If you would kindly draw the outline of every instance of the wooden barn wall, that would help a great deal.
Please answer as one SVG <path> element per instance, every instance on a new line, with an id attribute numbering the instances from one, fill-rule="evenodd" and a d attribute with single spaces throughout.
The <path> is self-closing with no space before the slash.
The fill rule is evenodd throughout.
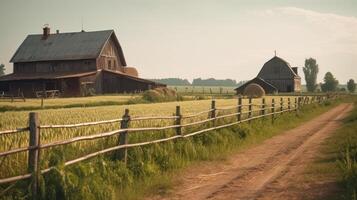
<path id="1" fill-rule="evenodd" d="M 292 79 L 279 80 L 275 79 L 271 80 L 267 79 L 264 80 L 266 81 L 274 86 L 278 89 L 278 92 L 293 92 L 294 88 L 294 80 Z"/>
<path id="2" fill-rule="evenodd" d="M 92 90 L 96 93 L 97 93 L 96 88 L 96 73 L 95 75 L 87 76 L 79 78 L 80 87 L 81 93 L 81 95 L 85 95 L 85 91 Z"/>
<path id="3" fill-rule="evenodd" d="M 66 97 L 76 96 L 80 96 L 80 90 L 79 79 L 77 78 L 69 78 L 67 79 L 44 80 L 32 80 L 12 81 L 8 81 L 0 82 L 0 87 L 1 91 L 4 91 L 9 94 L 16 96 L 20 93 L 23 93 L 25 97 L 30 98 L 28 97 L 32 98 L 36 97 L 36 92 L 39 91 L 43 91 L 43 89 L 48 90 L 59 90 L 61 96 Z"/>
<path id="4" fill-rule="evenodd" d="M 124 76 L 117 75 L 109 73 L 103 73 L 102 87 L 103 93 L 121 93 L 128 92 L 126 93 L 143 91 L 153 88 L 151 87 L 153 86 L 147 83 L 136 81 L 128 78 Z"/>
<path id="5" fill-rule="evenodd" d="M 61 72 L 78 72 L 91 71 L 96 70 L 96 60 L 94 59 L 89 59 L 87 60 L 74 60 L 54 61 L 50 61 L 30 62 L 18 63 L 14 63 L 14 73 L 40 73 Z"/>
<path id="6" fill-rule="evenodd" d="M 79 78 L 70 78 L 66 79 L 62 79 L 60 80 L 61 86 L 59 90 L 60 90 L 61 94 L 61 96 L 66 97 L 81 96 L 80 83 Z"/>
<path id="7" fill-rule="evenodd" d="M 102 52 L 99 57 L 98 56 L 97 63 L 98 69 L 107 69 L 115 71 L 119 71 L 124 72 L 123 67 L 123 65 L 120 60 L 118 48 L 116 45 L 112 36 L 105 45 Z"/>

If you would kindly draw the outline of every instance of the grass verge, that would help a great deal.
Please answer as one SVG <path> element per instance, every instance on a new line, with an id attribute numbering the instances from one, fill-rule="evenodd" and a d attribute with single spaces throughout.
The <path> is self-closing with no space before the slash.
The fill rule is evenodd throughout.
<path id="1" fill-rule="evenodd" d="M 327 198 L 332 199 L 336 199 L 357 200 L 357 100 L 355 97 L 348 102 L 354 102 L 354 107 L 351 113 L 342 122 L 342 126 L 330 137 L 324 142 L 320 150 L 320 155 L 318 159 L 308 167 L 307 173 L 309 174 L 309 179 L 318 180 L 327 180 L 327 179 L 336 183 L 337 191 L 334 195 Z"/>

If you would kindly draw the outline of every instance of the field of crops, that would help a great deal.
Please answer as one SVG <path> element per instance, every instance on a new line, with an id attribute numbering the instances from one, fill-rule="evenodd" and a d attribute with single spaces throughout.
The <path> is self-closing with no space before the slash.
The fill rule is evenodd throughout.
<path id="1" fill-rule="evenodd" d="M 105 95 L 101 96 L 86 97 L 66 98 L 52 98 L 44 99 L 44 106 L 47 107 L 60 107 L 60 106 L 64 107 L 72 104 L 83 105 L 95 103 L 99 104 L 105 102 L 103 103 L 108 102 L 123 103 L 129 100 L 130 99 L 137 97 L 138 95 Z M 40 107 L 41 105 L 41 99 L 26 99 L 25 103 L 22 99 L 17 99 L 16 98 L 14 102 L 11 102 L 11 99 L 0 99 L 0 107 L 5 106 L 18 107 L 16 108 L 25 107 Z"/>
<path id="2" fill-rule="evenodd" d="M 231 87 L 221 86 L 223 87 L 215 86 L 167 86 L 177 91 L 179 93 L 188 94 L 186 95 L 193 94 L 191 95 L 198 94 L 208 94 L 206 95 L 213 94 L 226 94 L 230 95 L 235 94 L 235 93 L 234 89 L 237 87 Z"/>
<path id="3" fill-rule="evenodd" d="M 84 108 L 55 109 L 41 110 L 38 111 L 41 125 L 58 124 L 69 124 L 85 122 L 89 122 L 119 118 L 124 114 L 124 109 L 129 108 L 131 117 L 140 116 L 172 116 L 175 112 L 176 105 L 181 105 L 182 114 L 186 115 L 210 109 L 211 104 L 211 100 L 202 100 L 200 101 L 190 101 L 148 104 L 127 105 L 113 106 L 107 106 Z M 41 157 L 41 168 L 43 169 L 51 165 L 50 162 L 53 152 L 63 154 L 66 160 L 73 159 L 83 155 L 103 149 L 107 147 L 117 145 L 118 139 L 116 135 L 112 137 L 88 141 L 84 141 L 68 145 L 42 150 Z M 113 124 L 96 125 L 88 127 L 73 128 L 49 129 L 41 130 L 41 144 L 72 138 L 78 136 L 91 135 L 102 132 L 107 132 L 119 128 L 119 123 L 111 123 Z M 27 159 L 27 153 L 18 153 L 7 157 L 1 161 L 0 169 L 0 178 L 3 178 L 26 173 Z M 9 112 L 1 113 L 0 130 L 7 130 L 17 128 L 26 127 L 28 122 L 28 112 L 22 111 L 20 112 Z M 14 134 L 0 136 L 0 152 L 16 148 L 28 146 L 28 131 Z M 130 135 L 130 142 L 137 142 L 155 139 L 169 136 L 176 133 L 173 131 L 156 131 L 142 133 L 138 132 Z M 169 125 L 173 125 L 173 120 L 150 120 L 148 121 L 132 122 L 130 127 L 148 127 Z M 217 108 L 237 105 L 237 99 L 217 99 L 216 104 Z M 260 104 L 262 99 L 253 99 L 253 103 Z M 272 97 L 266 97 L 266 103 L 270 104 Z M 223 113 L 235 112 L 235 109 L 230 111 L 221 111 L 218 115 Z M 200 119 L 206 119 L 208 115 L 202 115 Z M 277 104 L 281 97 L 275 97 Z M 242 104 L 247 104 L 248 100 L 244 99 Z M 189 119 L 183 123 L 190 123 Z M 286 107 L 286 99 L 289 97 L 284 97 Z"/>
<path id="4" fill-rule="evenodd" d="M 275 127 L 287 127 L 299 120 L 295 113 L 287 113 L 283 115 L 276 114 L 276 119 L 273 127 L 270 116 L 248 123 L 236 125 L 187 138 L 182 138 L 161 143 L 131 148 L 128 149 L 128 161 L 126 166 L 118 160 L 117 151 L 109 152 L 104 155 L 91 158 L 90 162 L 82 161 L 73 165 L 64 167 L 64 163 L 101 150 L 117 146 L 119 139 L 118 135 L 92 140 L 85 140 L 48 148 L 41 148 L 47 145 L 81 136 L 90 136 L 119 129 L 120 122 L 71 128 L 49 128 L 41 127 L 40 132 L 40 140 L 41 146 L 39 164 L 42 170 L 52 166 L 57 167 L 44 175 L 41 187 L 46 190 L 46 196 L 50 199 L 55 195 L 52 187 L 58 187 L 58 191 L 66 190 L 66 198 L 93 199 L 134 199 L 143 194 L 143 181 L 146 188 L 150 187 L 157 188 L 166 183 L 160 176 L 164 173 L 187 166 L 192 162 L 200 160 L 216 159 L 215 155 L 225 154 L 242 145 L 263 139 L 281 129 Z M 197 100 L 195 101 L 186 101 L 146 104 L 54 109 L 37 110 L 41 125 L 70 124 L 122 118 L 125 108 L 131 109 L 129 114 L 132 118 L 144 116 L 173 116 L 177 105 L 180 105 L 183 117 L 203 111 L 205 112 L 194 118 L 182 118 L 183 125 L 196 121 L 205 120 L 210 117 L 211 100 Z M 182 127 L 183 135 L 215 126 L 237 122 L 237 109 L 238 99 L 216 99 L 216 113 L 217 119 L 208 123 Z M 27 169 L 28 153 L 22 152 L 0 158 L 0 179 L 16 176 L 28 173 Z M 171 137 L 177 134 L 175 129 L 135 131 L 129 133 L 128 144 L 133 144 Z M 0 131 L 23 127 L 27 127 L 29 111 L 24 111 L 1 112 Z M 29 146 L 29 131 L 12 134 L 0 134 L 0 152 Z M 130 121 L 130 128 L 161 127 L 175 124 L 173 119 L 153 119 L 141 121 Z M 0 185 L 0 192 L 5 191 L 7 187 L 12 187 L 6 195 L 14 194 L 18 198 L 28 195 L 29 181 L 18 181 L 15 187 L 11 184 Z M 275 99 L 276 111 L 279 111 L 281 97 L 284 101 L 284 108 L 288 108 L 287 98 L 291 98 L 292 108 L 294 108 L 295 97 L 265 96 L 267 107 L 271 104 L 272 98 Z M 253 99 L 253 116 L 258 115 L 263 99 Z M 301 113 L 314 113 L 314 108 L 321 107 L 314 104 L 304 106 Z M 248 99 L 243 99 L 244 111 L 248 110 Z M 229 117 L 223 119 L 218 117 L 227 114 Z M 241 119 L 246 119 L 249 113 L 245 113 Z M 87 188 L 88 191 L 78 191 L 79 188 Z"/>
<path id="5" fill-rule="evenodd" d="M 85 108 L 55 109 L 38 110 L 40 120 L 40 124 L 69 124 L 85 122 L 89 122 L 119 118 L 124 114 L 124 109 L 129 108 L 132 117 L 139 116 L 170 116 L 174 114 L 176 106 L 180 104 L 183 115 L 208 110 L 211 105 L 211 100 L 203 100 L 199 101 L 190 101 L 147 104 L 112 106 L 108 106 Z M 117 137 L 80 142 L 69 145 L 43 150 L 42 155 L 43 161 L 40 168 L 44 168 L 49 166 L 48 160 L 50 160 L 51 152 L 56 152 L 61 151 L 66 153 L 66 160 L 75 158 L 79 156 L 117 144 Z M 47 129 L 41 130 L 41 144 L 72 138 L 77 136 L 90 135 L 113 130 L 119 128 L 119 123 L 111 123 L 113 124 L 96 125 L 88 127 L 69 129 Z M 21 174 L 26 172 L 27 160 L 27 153 L 19 153 L 14 155 L 11 155 L 2 160 L 0 174 L 0 178 Z M 8 130 L 17 128 L 26 127 L 28 122 L 28 111 L 20 112 L 7 112 L 1 113 L 0 130 Z M 28 132 L 22 132 L 20 133 L 0 136 L 0 151 L 28 146 Z M 152 131 L 144 135 L 139 133 L 131 134 L 130 140 L 138 142 L 167 136 L 174 134 L 174 131 Z M 173 120 L 151 120 L 149 121 L 132 122 L 130 127 L 147 127 L 169 125 L 173 125 Z M 216 99 L 216 107 L 226 107 L 237 105 L 237 99 Z M 253 99 L 253 103 L 260 104 L 262 99 Z M 266 103 L 271 103 L 271 97 L 266 97 Z M 249 99 L 243 99 L 243 104 L 247 104 Z M 201 116 L 201 119 L 207 119 L 207 114 Z M 224 113 L 235 112 L 234 110 L 224 112 Z M 278 103 L 280 98 L 275 97 Z M 189 123 L 190 119 L 183 122 Z M 223 113 L 222 111 L 218 115 Z"/>

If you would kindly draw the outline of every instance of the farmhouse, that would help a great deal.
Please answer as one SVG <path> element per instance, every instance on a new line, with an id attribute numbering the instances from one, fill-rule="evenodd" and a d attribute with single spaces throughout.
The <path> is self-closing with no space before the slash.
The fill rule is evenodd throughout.
<path id="1" fill-rule="evenodd" d="M 52 34 L 49 27 L 43 27 L 43 34 L 28 35 L 10 60 L 14 66 L 14 70 L 12 74 L 7 75 L 0 77 L 0 90 L 15 95 L 22 92 L 26 97 L 34 97 L 38 93 L 50 91 L 56 91 L 62 96 L 82 96 L 89 92 L 98 94 L 111 93 L 137 92 L 159 87 L 165 87 L 166 85 L 139 78 L 137 70 L 135 68 L 127 66 L 123 52 L 119 42 L 113 30 L 108 30 L 88 32 L 59 33 L 59 30 Z"/>
<path id="2" fill-rule="evenodd" d="M 283 92 L 287 93 L 294 92 L 301 92 L 301 79 L 298 73 L 297 67 L 291 67 L 290 64 L 281 58 L 276 56 L 265 63 L 260 71 L 256 77 L 239 87 L 235 89 L 238 94 L 243 94 L 246 87 L 251 84 L 256 84 L 262 87 L 267 94 L 272 93 Z"/>

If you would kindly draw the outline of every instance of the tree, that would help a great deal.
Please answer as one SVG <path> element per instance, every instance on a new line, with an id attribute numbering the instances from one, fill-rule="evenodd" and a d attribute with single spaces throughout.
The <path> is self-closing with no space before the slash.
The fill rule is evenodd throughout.
<path id="1" fill-rule="evenodd" d="M 338 82 L 332 74 L 331 72 L 327 72 L 325 75 L 324 79 L 324 83 L 321 86 L 322 91 L 325 92 L 335 91 L 337 90 Z"/>
<path id="2" fill-rule="evenodd" d="M 350 79 L 347 83 L 347 87 L 348 91 L 352 93 L 355 92 L 356 88 L 356 85 L 354 80 L 352 79 Z"/>
<path id="3" fill-rule="evenodd" d="M 0 76 L 4 75 L 5 73 L 5 65 L 4 64 L 0 64 Z"/>
<path id="4" fill-rule="evenodd" d="M 304 72 L 307 89 L 309 92 L 313 92 L 316 90 L 317 86 L 316 79 L 317 81 L 317 75 L 319 71 L 319 69 L 315 59 L 311 58 L 307 59 L 305 59 L 305 67 L 303 67 L 303 72 Z"/>

